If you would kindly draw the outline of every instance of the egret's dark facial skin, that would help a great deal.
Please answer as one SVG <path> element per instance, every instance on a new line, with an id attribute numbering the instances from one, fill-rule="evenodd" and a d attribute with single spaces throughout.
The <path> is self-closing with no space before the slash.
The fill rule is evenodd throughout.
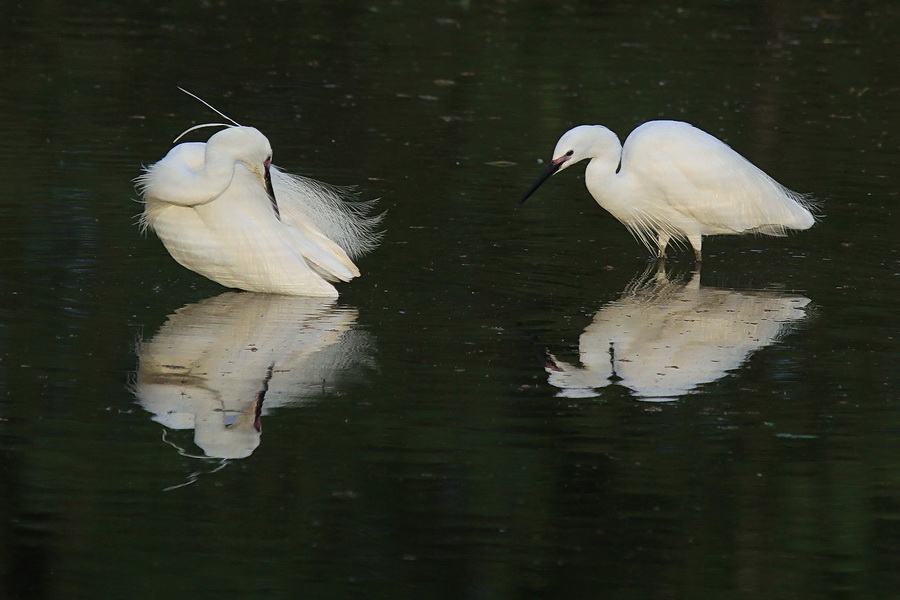
<path id="1" fill-rule="evenodd" d="M 266 190 L 276 215 L 280 219 L 280 213 L 271 180 L 270 168 L 271 164 L 271 159 L 267 159 L 264 163 L 264 178 Z"/>
<path id="2" fill-rule="evenodd" d="M 570 152 L 552 161 L 535 182 L 524 195 L 517 205 L 520 206 L 550 177 L 560 170 L 560 169 L 565 162 L 571 158 L 572 152 Z"/>

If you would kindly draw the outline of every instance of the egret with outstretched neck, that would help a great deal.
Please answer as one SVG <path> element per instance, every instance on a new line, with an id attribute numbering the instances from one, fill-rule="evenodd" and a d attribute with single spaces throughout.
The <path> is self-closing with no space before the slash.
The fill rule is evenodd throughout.
<path id="1" fill-rule="evenodd" d="M 203 124 L 189 129 L 212 126 L 225 127 L 203 143 L 181 143 L 172 148 L 163 159 L 147 168 L 136 180 L 145 204 L 140 221 L 143 230 L 154 230 L 174 259 L 183 266 L 225 286 L 250 291 L 281 294 L 335 297 L 339 294 L 331 282 L 347 281 L 361 274 L 352 259 L 374 249 L 380 238 L 374 230 L 381 218 L 367 215 L 373 203 L 355 201 L 349 190 L 284 172 L 272 165 L 272 148 L 268 139 L 256 128 L 243 126 L 219 113 L 232 123 Z"/>
<path id="2" fill-rule="evenodd" d="M 638 240 L 661 260 L 669 243 L 691 243 L 697 262 L 702 260 L 701 248 L 703 235 L 758 234 L 783 237 L 788 230 L 807 230 L 816 222 L 812 198 L 787 189 L 717 138 L 687 123 L 676 121 L 650 121 L 636 128 L 622 145 L 617 135 L 602 125 L 582 125 L 569 130 L 558 141 L 550 164 L 519 202 L 520 206 L 552 175 L 584 159 L 590 159 L 585 174 L 586 186 L 598 204 L 623 223 Z"/>

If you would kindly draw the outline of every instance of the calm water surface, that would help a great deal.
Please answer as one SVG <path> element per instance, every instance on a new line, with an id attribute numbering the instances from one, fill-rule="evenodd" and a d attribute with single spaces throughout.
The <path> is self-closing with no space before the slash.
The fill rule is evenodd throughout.
<path id="1" fill-rule="evenodd" d="M 898 184 L 897 9 L 890 3 L 700 1 L 682 9 L 664 2 L 375 2 L 281 2 L 244 8 L 236 3 L 28 3 L 7 8 L 0 32 L 0 389 L 0 598 L 888 598 L 900 588 L 900 446 Z M 190 125 L 219 118 L 175 88 L 180 84 L 270 137 L 279 166 L 335 184 L 354 184 L 387 211 L 383 246 L 359 262 L 364 277 L 342 287 L 338 302 L 234 293 L 177 266 L 154 236 L 140 237 L 132 179 Z M 602 122 L 621 134 L 654 117 L 685 119 L 721 137 L 786 185 L 819 197 L 825 219 L 812 230 L 786 238 L 712 238 L 701 274 L 682 253 L 659 271 L 625 229 L 591 200 L 578 167 L 548 183 L 521 211 L 513 208 L 566 128 Z"/>

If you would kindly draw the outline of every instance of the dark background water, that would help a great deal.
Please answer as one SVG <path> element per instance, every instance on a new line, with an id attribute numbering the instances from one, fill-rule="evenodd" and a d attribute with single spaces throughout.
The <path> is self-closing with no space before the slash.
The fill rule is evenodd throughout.
<path id="1" fill-rule="evenodd" d="M 0 560 L 0 597 L 13 598 L 587 598 L 887 598 L 900 587 L 900 382 L 898 378 L 898 141 L 898 10 L 889 2 L 539 2 L 530 0 L 482 2 L 63 3 L 7 3 L 0 27 Z M 232 293 L 176 265 L 155 237 L 138 235 L 133 178 L 191 124 L 219 119 L 175 87 L 183 86 L 271 139 L 279 166 L 335 184 L 353 184 L 387 211 L 383 247 L 359 261 L 364 277 L 343 286 L 336 305 Z M 669 281 L 653 281 L 643 247 L 589 198 L 579 166 L 552 180 L 521 211 L 513 208 L 565 130 L 581 123 L 602 123 L 620 134 L 656 117 L 686 120 L 722 138 L 784 184 L 820 198 L 825 219 L 812 230 L 786 238 L 711 238 L 700 278 L 692 280 L 687 252 L 669 260 Z M 611 339 L 603 324 L 614 325 L 616 346 L 636 349 L 611 382 L 603 358 Z M 544 370 L 550 354 L 571 366 L 571 381 Z M 681 383 L 647 393 L 658 369 Z M 262 407 L 255 400 L 269 365 L 275 365 Z M 190 364 L 174 380 L 165 369 Z"/>

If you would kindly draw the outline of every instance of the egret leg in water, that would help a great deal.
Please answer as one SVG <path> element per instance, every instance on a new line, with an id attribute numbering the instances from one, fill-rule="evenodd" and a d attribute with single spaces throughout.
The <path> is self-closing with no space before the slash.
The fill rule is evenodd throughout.
<path id="1" fill-rule="evenodd" d="M 182 143 L 173 147 L 163 159 L 147 168 L 136 180 L 145 205 L 140 220 L 143 230 L 154 230 L 174 259 L 183 266 L 225 286 L 251 291 L 281 294 L 335 297 L 339 294 L 331 282 L 347 281 L 361 274 L 352 260 L 377 247 L 380 235 L 374 231 L 382 217 L 368 215 L 373 203 L 355 201 L 350 191 L 284 172 L 273 166 L 271 142 L 256 128 L 241 126 L 229 118 L 232 124 L 199 125 L 225 127 L 203 143 Z"/>
<path id="2" fill-rule="evenodd" d="M 558 141 L 550 164 L 520 201 L 520 206 L 550 176 L 584 159 L 590 159 L 586 169 L 586 186 L 598 204 L 624 224 L 637 239 L 660 259 L 665 257 L 666 248 L 670 241 L 691 243 L 697 261 L 701 261 L 702 237 L 708 235 L 758 234 L 784 236 L 788 230 L 808 230 L 816 221 L 811 198 L 785 188 L 723 142 L 690 124 L 676 121 L 650 121 L 636 128 L 622 145 L 615 133 L 600 125 L 582 125 L 569 130 Z"/>

